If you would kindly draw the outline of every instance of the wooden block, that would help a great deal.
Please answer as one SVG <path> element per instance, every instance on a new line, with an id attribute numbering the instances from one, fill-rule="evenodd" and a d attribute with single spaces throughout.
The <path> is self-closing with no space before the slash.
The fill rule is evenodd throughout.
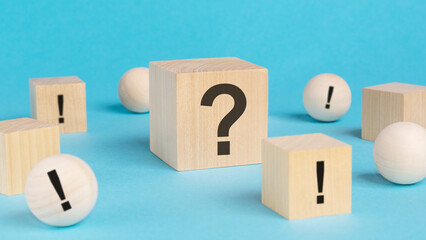
<path id="1" fill-rule="evenodd" d="M 179 171 L 260 163 L 261 159 L 261 139 L 267 137 L 268 81 L 268 74 L 267 69 L 237 58 L 230 57 L 226 58 L 198 59 L 185 60 L 150 62 L 150 145 L 151 151 L 168 164 Z"/>
<path id="2" fill-rule="evenodd" d="M 426 86 L 415 85 L 400 83 L 389 83 L 386 84 L 363 88 L 362 119 L 362 138 L 367 140 L 374 141 L 379 133 L 387 126 L 393 123 L 403 121 L 407 121 L 416 123 L 426 128 Z"/>
<path id="3" fill-rule="evenodd" d="M 83 132 L 87 132 L 86 107 L 86 102 L 85 83 L 75 76 L 70 77 L 62 77 L 44 78 L 30 79 L 31 116 L 35 119 L 59 125 L 61 133 Z"/>
<path id="4" fill-rule="evenodd" d="M 7 195 L 13 195 L 23 193 L 27 177 L 33 166 L 46 157 L 60 153 L 60 147 L 59 126 L 29 118 L 21 118 L 12 120 L 0 121 L 0 193 Z"/>
<path id="5" fill-rule="evenodd" d="M 262 203 L 286 218 L 290 220 L 304 218 L 340 214 L 351 213 L 351 146 L 323 134 L 308 134 L 304 135 L 268 138 L 262 141 Z"/>

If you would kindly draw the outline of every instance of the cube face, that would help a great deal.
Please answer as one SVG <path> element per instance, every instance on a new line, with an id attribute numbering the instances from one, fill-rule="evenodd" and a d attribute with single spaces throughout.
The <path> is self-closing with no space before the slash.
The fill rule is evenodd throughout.
<path id="1" fill-rule="evenodd" d="M 54 78 L 46 78 L 30 79 L 31 111 L 32 117 L 39 120 L 59 125 L 61 133 L 83 132 L 87 132 L 86 102 L 85 83 L 77 77 L 56 77 Z"/>
<path id="2" fill-rule="evenodd" d="M 0 122 L 0 170 L 1 174 L 0 179 L 0 193 L 7 195 L 13 195 L 23 193 L 26 179 L 33 166 L 46 157 L 60 153 L 59 134 L 59 126 L 27 118 L 9 120 Z"/>
<path id="3" fill-rule="evenodd" d="M 401 121 L 410 121 L 426 127 L 426 87 L 422 86 L 399 83 L 390 83 L 371 87 L 363 88 L 362 119 L 362 138 L 367 140 L 374 141 L 382 129 L 393 123 Z"/>
<path id="4" fill-rule="evenodd" d="M 289 158 L 291 169 L 289 172 L 289 203 L 291 207 L 289 213 L 289 219 L 298 219 L 312 217 L 350 213 L 351 211 L 351 152 L 350 147 L 338 147 L 336 148 L 324 149 L 296 152 L 291 152 Z M 321 179 L 320 172 L 322 172 L 323 176 Z M 323 170 L 319 170 L 321 165 Z M 321 192 L 319 186 L 322 185 Z"/>
<path id="5" fill-rule="evenodd" d="M 236 58 L 220 58 L 216 59 L 204 59 L 156 62 L 150 63 L 150 99 L 151 151 L 177 170 L 187 170 L 230 166 L 260 163 L 261 157 L 261 139 L 267 136 L 267 70 L 263 68 Z"/>
<path id="6" fill-rule="evenodd" d="M 313 217 L 349 213 L 351 212 L 351 147 L 348 145 L 322 134 L 310 134 L 306 135 L 292 136 L 280 138 L 270 138 L 265 140 L 262 144 L 262 158 L 263 162 L 262 171 L 262 202 L 269 207 L 283 216 L 290 220 Z M 300 149 L 299 147 L 303 145 L 307 147 Z"/>
<path id="7" fill-rule="evenodd" d="M 264 139 L 262 142 L 262 203 L 286 218 L 289 218 L 290 209 L 289 192 L 289 184 L 290 180 L 289 175 L 289 155 L 287 152 Z"/>
<path id="8" fill-rule="evenodd" d="M 1 133 L 0 134 L 0 193 L 2 194 L 11 195 L 10 184 L 10 178 L 8 173 L 7 154 L 7 150 L 6 139 L 5 134 Z"/>

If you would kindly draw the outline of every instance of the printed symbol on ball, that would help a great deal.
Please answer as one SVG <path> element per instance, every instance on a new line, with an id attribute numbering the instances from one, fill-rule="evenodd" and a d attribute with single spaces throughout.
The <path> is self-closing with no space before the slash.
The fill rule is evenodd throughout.
<path id="1" fill-rule="evenodd" d="M 202 106 L 212 106 L 213 102 L 218 95 L 227 94 L 233 97 L 235 103 L 233 109 L 223 118 L 219 124 L 218 129 L 218 137 L 228 137 L 230 128 L 240 117 L 244 112 L 246 108 L 247 102 L 244 92 L 238 87 L 234 85 L 230 84 L 219 84 L 212 87 L 206 91 L 202 98 L 201 103 Z M 218 141 L 218 145 L 217 149 L 218 151 L 218 155 L 230 155 L 230 141 Z"/>
<path id="2" fill-rule="evenodd" d="M 324 172 L 324 161 L 318 161 L 316 164 L 317 182 L 318 189 L 318 193 L 323 193 Z M 317 195 L 317 204 L 323 204 L 324 202 L 324 195 Z"/>
<path id="3" fill-rule="evenodd" d="M 58 175 L 56 171 L 57 170 L 53 170 L 47 173 L 51 182 L 55 189 L 55 190 L 62 201 L 66 200 L 66 199 L 61 183 Z M 71 205 L 69 201 L 67 201 L 61 204 L 64 211 L 70 210 L 71 209 Z"/>
<path id="4" fill-rule="evenodd" d="M 330 109 L 330 103 L 334 88 L 333 86 L 329 86 L 328 94 L 327 103 L 325 106 L 326 109 Z"/>
<path id="5" fill-rule="evenodd" d="M 59 123 L 64 123 L 63 111 L 64 99 L 63 95 L 62 94 L 57 96 L 58 100 L 59 114 L 60 115 L 59 119 Z"/>
<path id="6" fill-rule="evenodd" d="M 29 208 L 36 218 L 45 223 L 50 225 L 59 227 L 70 226 L 79 222 L 88 216 L 95 205 L 98 193 L 98 186 L 96 177 L 90 167 L 82 160 L 78 157 L 66 154 L 60 154 L 48 157 L 36 164 L 28 175 L 25 187 L 25 195 Z"/>
<path id="7" fill-rule="evenodd" d="M 306 110 L 309 115 L 316 120 L 328 122 L 335 121 L 341 118 L 349 110 L 351 103 L 351 93 L 348 83 L 340 77 L 334 74 L 324 73 L 325 74 L 320 74 L 312 78 L 305 87 L 303 94 L 303 103 Z M 333 106 L 331 106 L 331 100 L 333 100 Z"/>

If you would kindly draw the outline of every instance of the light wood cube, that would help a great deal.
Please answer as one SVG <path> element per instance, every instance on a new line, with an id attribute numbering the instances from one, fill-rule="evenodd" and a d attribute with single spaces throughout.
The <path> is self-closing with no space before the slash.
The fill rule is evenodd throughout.
<path id="1" fill-rule="evenodd" d="M 237 58 L 230 57 L 226 58 L 199 59 L 150 62 L 150 145 L 151 151 L 168 164 L 178 171 L 261 163 L 261 139 L 267 137 L 268 88 L 268 73 L 267 69 Z"/>
<path id="2" fill-rule="evenodd" d="M 386 84 L 363 88 L 362 119 L 362 138 L 367 140 L 374 141 L 379 133 L 387 126 L 393 123 L 403 121 L 407 121 L 416 123 L 426 128 L 426 86 L 415 85 L 400 83 L 389 83 Z"/>
<path id="3" fill-rule="evenodd" d="M 262 203 L 286 218 L 290 220 L 313 217 L 349 213 L 351 212 L 351 146 L 328 136 L 323 134 L 308 134 L 303 135 L 268 138 L 263 140 L 262 145 Z"/>
<path id="4" fill-rule="evenodd" d="M 76 76 L 69 77 L 60 77 L 44 78 L 30 79 L 31 116 L 36 119 L 59 125 L 61 133 L 86 132 L 87 130 L 86 107 L 86 102 L 85 83 Z"/>
<path id="5" fill-rule="evenodd" d="M 12 120 L 0 121 L 0 193 L 7 195 L 13 195 L 23 193 L 27 177 L 33 166 L 46 157 L 60 153 L 60 147 L 59 126 L 29 118 L 21 118 Z"/>

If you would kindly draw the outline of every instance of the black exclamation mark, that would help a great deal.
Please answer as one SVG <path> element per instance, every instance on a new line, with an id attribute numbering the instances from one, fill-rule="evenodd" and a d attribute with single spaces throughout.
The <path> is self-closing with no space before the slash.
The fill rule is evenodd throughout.
<path id="1" fill-rule="evenodd" d="M 330 103 L 334 88 L 333 86 L 329 86 L 328 94 L 327 103 L 325 106 L 326 109 L 330 109 Z"/>
<path id="2" fill-rule="evenodd" d="M 62 94 L 60 95 L 58 95 L 58 99 L 59 113 L 61 117 L 59 119 L 59 123 L 64 123 L 64 117 L 62 117 L 63 115 L 63 110 L 64 98 Z"/>
<path id="3" fill-rule="evenodd" d="M 48 171 L 48 176 L 56 191 L 62 201 L 66 200 L 66 198 L 62 188 L 60 180 L 56 171 L 57 170 L 53 170 L 49 172 Z M 62 203 L 62 207 L 64 211 L 71 209 L 71 205 L 70 205 L 69 201 L 65 201 L 67 202 Z"/>
<path id="4" fill-rule="evenodd" d="M 323 191 L 324 170 L 324 161 L 318 161 L 316 165 L 317 177 L 318 193 L 322 193 Z M 324 195 L 318 195 L 317 198 L 317 204 L 323 204 L 324 202 Z"/>

